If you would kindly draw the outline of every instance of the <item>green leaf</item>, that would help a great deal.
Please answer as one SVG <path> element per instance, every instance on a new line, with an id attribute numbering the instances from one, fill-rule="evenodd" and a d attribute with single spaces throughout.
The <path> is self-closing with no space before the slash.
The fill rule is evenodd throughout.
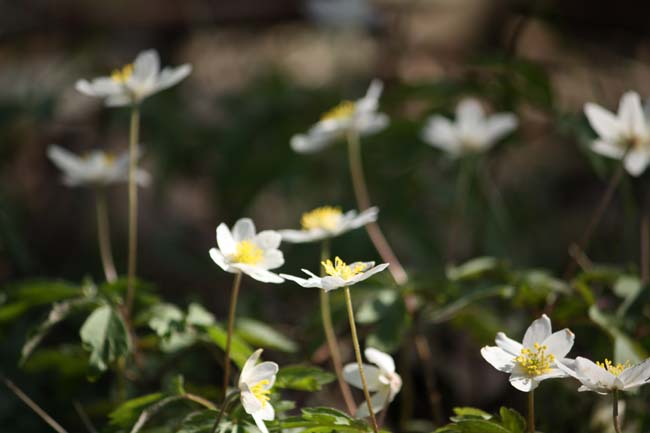
<path id="1" fill-rule="evenodd" d="M 317 367 L 296 365 L 281 368 L 277 375 L 275 387 L 307 391 L 317 391 L 321 389 L 323 385 L 327 384 L 335 380 L 336 376 Z"/>
<path id="2" fill-rule="evenodd" d="M 208 409 L 189 414 L 182 422 L 180 429 L 175 433 L 210 433 L 212 428 L 218 415 L 218 411 Z M 230 431 L 233 427 L 232 423 L 225 417 L 224 417 L 216 431 L 218 433 Z"/>
<path id="3" fill-rule="evenodd" d="M 483 420 L 478 419 L 474 420 L 462 420 L 457 422 L 456 425 L 462 433 L 510 433 L 508 429 L 496 422 L 491 420 Z"/>
<path id="4" fill-rule="evenodd" d="M 272 349 L 290 353 L 295 353 L 298 349 L 297 343 L 275 330 L 263 322 L 248 318 L 241 318 L 236 321 L 235 332 L 245 341 L 255 347 L 260 347 Z"/>
<path id="5" fill-rule="evenodd" d="M 364 303 L 359 311 L 356 315 L 360 323 L 367 323 L 376 322 L 375 328 L 367 337 L 366 345 L 371 346 L 386 352 L 393 352 L 398 348 L 404 333 L 410 321 L 403 298 L 398 291 L 392 290 L 384 290 L 377 293 L 376 297 Z"/>
<path id="6" fill-rule="evenodd" d="M 589 317 L 595 323 L 614 340 L 614 361 L 617 363 L 625 363 L 627 360 L 634 364 L 640 362 L 648 357 L 647 352 L 636 342 L 625 333 L 619 329 L 617 319 L 604 313 L 594 303 L 589 310 Z"/>
<path id="7" fill-rule="evenodd" d="M 150 318 L 148 322 L 149 327 L 156 332 L 159 337 L 168 337 L 172 332 L 181 328 L 184 317 L 183 311 L 173 304 L 164 303 L 162 304 L 158 304 L 150 309 Z"/>
<path id="8" fill-rule="evenodd" d="M 504 427 L 513 433 L 524 433 L 526 426 L 526 422 L 523 416 L 522 416 L 516 411 L 512 409 L 504 407 L 500 407 L 500 412 L 501 422 Z"/>
<path id="9" fill-rule="evenodd" d="M 641 292 L 642 286 L 640 279 L 638 277 L 630 275 L 621 275 L 616 281 L 613 287 L 613 292 L 619 297 L 623 298 L 623 301 L 617 310 L 616 315 L 619 317 L 624 317 L 626 312 L 636 299 Z"/>
<path id="10" fill-rule="evenodd" d="M 300 429 L 301 432 L 319 433 L 344 432 L 369 432 L 370 428 L 367 423 L 362 420 L 353 418 L 342 412 L 329 408 L 304 408 L 300 417 L 291 417 L 281 421 L 275 421 L 269 424 L 270 430 L 277 430 Z"/>
<path id="11" fill-rule="evenodd" d="M 119 314 L 110 305 L 103 305 L 93 311 L 82 326 L 80 331 L 80 335 L 84 348 L 91 352 L 89 360 L 90 366 L 90 370 L 89 374 L 91 378 L 95 378 L 108 369 L 109 365 L 120 357 L 125 356 L 129 353 L 131 344 L 127 329 Z"/>
<path id="12" fill-rule="evenodd" d="M 116 409 L 108 415 L 111 425 L 114 425 L 125 428 L 132 426 L 136 421 L 142 411 L 147 407 L 157 402 L 163 398 L 165 394 L 159 393 L 154 393 L 134 398 L 123 403 Z"/>
<path id="13" fill-rule="evenodd" d="M 476 408 L 470 407 L 454 407 L 453 410 L 456 416 L 456 419 L 461 419 L 465 417 L 470 417 L 479 418 L 487 420 L 492 418 L 492 415 L 482 410 Z"/>
<path id="14" fill-rule="evenodd" d="M 441 323 L 449 320 L 471 304 L 479 301 L 493 297 L 503 297 L 507 298 L 512 296 L 514 292 L 514 287 L 507 285 L 501 285 L 497 286 L 493 286 L 472 291 L 448 304 L 427 314 L 428 320 L 433 323 Z"/>
<path id="15" fill-rule="evenodd" d="M 0 324 L 6 323 L 11 321 L 23 314 L 32 307 L 49 304 L 78 296 L 82 294 L 81 288 L 62 281 L 42 280 L 30 280 L 6 287 L 7 298 L 9 302 L 0 306 Z"/>
<path id="16" fill-rule="evenodd" d="M 463 281 L 476 279 L 481 277 L 485 274 L 499 270 L 502 266 L 502 262 L 494 257 L 480 257 L 472 259 L 461 265 L 457 266 L 449 266 L 446 271 L 447 278 L 452 281 Z"/>
<path id="17" fill-rule="evenodd" d="M 213 314 L 208 311 L 200 305 L 196 303 L 191 303 L 188 308 L 188 312 L 186 318 L 187 324 L 195 326 L 202 326 L 204 327 L 212 325 L 216 322 Z"/>
<path id="18" fill-rule="evenodd" d="M 240 368 L 242 368 L 247 359 L 253 353 L 253 349 L 242 339 L 236 335 L 232 336 L 230 359 Z M 225 351 L 227 332 L 221 326 L 214 324 L 205 329 L 209 340 Z"/>

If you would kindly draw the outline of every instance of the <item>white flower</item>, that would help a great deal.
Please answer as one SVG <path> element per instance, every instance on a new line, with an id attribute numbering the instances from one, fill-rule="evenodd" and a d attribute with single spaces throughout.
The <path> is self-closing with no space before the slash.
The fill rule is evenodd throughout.
<path id="1" fill-rule="evenodd" d="M 380 80 L 375 79 L 371 83 L 365 96 L 357 101 L 345 101 L 323 115 L 320 121 L 313 125 L 306 134 L 294 135 L 291 140 L 291 148 L 298 153 L 313 153 L 321 150 L 333 142 L 343 137 L 351 130 L 361 135 L 365 135 L 381 131 L 388 125 L 389 121 L 387 114 L 377 112 L 379 103 L 379 98 L 382 92 L 383 84 Z"/>
<path id="2" fill-rule="evenodd" d="M 619 160 L 624 158 L 623 162 L 626 170 L 631 176 L 638 176 L 642 174 L 650 161 L 650 131 L 645 113 L 638 93 L 630 91 L 621 96 L 617 115 L 593 103 L 586 103 L 584 109 L 585 114 L 590 124 L 599 137 L 591 145 L 592 151 L 601 155 Z"/>
<path id="3" fill-rule="evenodd" d="M 374 207 L 367 209 L 359 214 L 353 210 L 343 214 L 339 207 L 323 206 L 306 213 L 302 216 L 301 220 L 302 230 L 281 230 L 279 231 L 284 241 L 295 243 L 300 243 L 316 241 L 337 236 L 377 220 L 378 208 Z"/>
<path id="4" fill-rule="evenodd" d="M 279 369 L 278 364 L 271 362 L 263 362 L 257 365 L 256 364 L 263 350 L 258 348 L 247 360 L 241 372 L 238 385 L 240 392 L 241 403 L 245 411 L 252 416 L 259 430 L 265 433 L 269 433 L 263 421 L 269 421 L 274 419 L 275 415 L 274 409 L 269 402 L 270 398 L 269 395 Z"/>
<path id="5" fill-rule="evenodd" d="M 104 186 L 115 183 L 128 181 L 129 153 L 125 152 L 117 157 L 109 153 L 95 150 L 81 157 L 53 144 L 48 147 L 47 154 L 51 160 L 63 173 L 63 181 L 66 186 Z M 140 168 L 136 173 L 136 180 L 140 185 L 145 186 L 150 182 L 150 175 Z"/>
<path id="6" fill-rule="evenodd" d="M 374 348 L 366 348 L 365 352 L 365 356 L 368 361 L 372 362 L 376 366 L 363 364 L 363 369 L 369 392 L 375 393 L 371 398 L 371 404 L 374 413 L 378 413 L 391 402 L 402 387 L 402 380 L 399 374 L 395 373 L 395 363 L 391 356 Z M 363 390 L 358 364 L 354 363 L 350 363 L 344 367 L 343 373 L 345 381 L 351 385 Z M 369 413 L 366 401 L 357 408 L 356 415 L 358 418 L 369 416 Z"/>
<path id="7" fill-rule="evenodd" d="M 330 291 L 342 287 L 347 287 L 357 283 L 366 279 L 377 273 L 382 271 L 388 267 L 387 263 L 374 266 L 374 262 L 355 262 L 347 265 L 337 256 L 333 265 L 330 259 L 322 262 L 325 272 L 328 276 L 320 277 L 305 269 L 301 270 L 311 278 L 305 279 L 285 274 L 280 274 L 281 277 L 295 282 L 304 287 L 317 287 L 326 291 Z"/>
<path id="8" fill-rule="evenodd" d="M 132 64 L 127 65 L 120 69 L 116 70 L 109 76 L 98 77 L 90 81 L 84 79 L 77 81 L 75 88 L 88 96 L 103 98 L 106 106 L 123 106 L 141 102 L 145 98 L 153 94 L 168 88 L 174 85 L 189 75 L 192 69 L 191 65 L 186 64 L 176 67 L 166 67 L 160 70 L 160 62 L 158 53 L 154 50 L 148 50 L 140 53 Z"/>
<path id="9" fill-rule="evenodd" d="M 422 139 L 427 143 L 444 151 L 453 157 L 459 157 L 464 155 L 484 152 L 491 148 L 495 143 L 514 130 L 518 124 L 516 114 L 504 112 L 486 116 L 481 104 L 475 99 L 469 98 L 461 101 L 456 108 L 456 118 L 455 123 L 442 116 L 436 115 L 429 117 L 421 135 Z"/>
<path id="10" fill-rule="evenodd" d="M 284 258 L 282 253 L 278 248 L 281 241 L 281 236 L 277 231 L 268 230 L 257 233 L 253 221 L 248 218 L 242 218 L 235 223 L 232 232 L 223 222 L 217 227 L 216 236 L 218 248 L 212 248 L 209 252 L 214 262 L 227 272 L 238 273 L 242 272 L 261 282 L 280 283 L 284 281 L 281 277 L 268 270 L 278 268 L 284 264 Z"/>
<path id="11" fill-rule="evenodd" d="M 497 346 L 486 346 L 481 349 L 481 354 L 483 358 L 499 371 L 510 373 L 510 384 L 520 391 L 527 392 L 534 390 L 542 380 L 569 376 L 557 365 L 573 363 L 573 361 L 565 358 L 573 345 L 574 335 L 568 328 L 552 333 L 550 319 L 544 314 L 530 325 L 525 334 L 522 344 L 511 339 L 501 332 L 497 334 L 495 341 Z"/>
<path id="12" fill-rule="evenodd" d="M 601 394 L 606 394 L 615 391 L 627 391 L 649 383 L 650 379 L 650 358 L 633 366 L 629 361 L 624 364 L 614 364 L 606 358 L 604 363 L 594 362 L 588 359 L 581 357 L 577 357 L 572 367 L 560 365 L 558 366 L 571 376 L 579 380 L 582 385 L 577 391 L 592 391 Z"/>

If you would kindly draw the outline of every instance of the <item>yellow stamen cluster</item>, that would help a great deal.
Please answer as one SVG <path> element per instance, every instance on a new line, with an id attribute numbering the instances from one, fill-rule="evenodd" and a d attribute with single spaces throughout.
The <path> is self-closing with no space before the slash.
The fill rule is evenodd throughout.
<path id="1" fill-rule="evenodd" d="M 263 251 L 257 246 L 252 242 L 248 240 L 244 240 L 237 243 L 235 253 L 231 257 L 232 261 L 244 264 L 254 265 L 261 261 L 263 257 Z"/>
<path id="2" fill-rule="evenodd" d="M 342 214 L 341 209 L 337 207 L 323 206 L 303 214 L 301 220 L 301 225 L 303 229 L 307 230 L 320 228 L 318 229 L 332 230 L 336 229 L 340 221 Z"/>
<path id="3" fill-rule="evenodd" d="M 355 110 L 355 103 L 351 101 L 343 101 L 338 105 L 325 113 L 321 116 L 321 120 L 325 120 L 342 119 L 346 118 L 351 117 Z"/>
<path id="4" fill-rule="evenodd" d="M 619 376 L 625 369 L 632 367 L 630 361 L 627 361 L 623 364 L 620 363 L 614 364 L 608 359 L 606 358 L 603 363 L 597 361 L 596 364 L 600 367 L 604 369 L 615 376 Z"/>
<path id="5" fill-rule="evenodd" d="M 547 346 L 535 343 L 533 349 L 526 348 L 522 348 L 520 356 L 516 357 L 515 360 L 526 371 L 529 376 L 536 376 L 550 372 L 550 366 L 555 360 L 555 356 L 552 354 L 546 354 Z"/>
<path id="6" fill-rule="evenodd" d="M 264 408 L 270 399 L 270 393 L 271 393 L 270 389 L 265 389 L 264 387 L 270 384 L 269 380 L 264 379 L 249 388 L 257 400 L 261 402 L 262 406 Z"/>
<path id="7" fill-rule="evenodd" d="M 130 78 L 133 73 L 133 64 L 126 64 L 123 68 L 114 70 L 111 75 L 111 79 L 116 82 L 123 84 Z"/>
<path id="8" fill-rule="evenodd" d="M 333 265 L 332 260 L 328 260 L 321 262 L 321 263 L 325 270 L 326 274 L 333 276 L 337 276 L 345 280 L 347 280 L 358 274 L 362 272 L 365 266 L 358 264 L 353 267 L 349 266 L 338 257 L 336 257 Z"/>

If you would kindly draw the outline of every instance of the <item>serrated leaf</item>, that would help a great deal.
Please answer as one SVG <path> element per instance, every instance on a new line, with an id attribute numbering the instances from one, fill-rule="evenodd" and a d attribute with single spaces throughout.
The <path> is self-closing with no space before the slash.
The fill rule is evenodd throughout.
<path id="1" fill-rule="evenodd" d="M 233 335 L 231 343 L 231 352 L 230 356 L 232 361 L 240 368 L 242 368 L 247 359 L 253 353 L 253 349 L 243 340 L 238 335 Z M 217 324 L 215 324 L 205 328 L 208 339 L 224 351 L 225 350 L 227 335 L 226 330 Z"/>
<path id="2" fill-rule="evenodd" d="M 108 369 L 109 365 L 119 358 L 128 354 L 130 350 L 130 340 L 127 329 L 119 314 L 110 305 L 103 305 L 93 311 L 82 326 L 80 330 L 80 335 L 84 348 L 90 352 L 89 364 L 90 366 L 89 376 L 93 379 Z"/>
<path id="3" fill-rule="evenodd" d="M 175 433 L 210 433 L 219 411 L 207 409 L 189 414 L 182 422 L 180 429 Z M 216 433 L 231 431 L 234 425 L 224 416 L 215 432 Z"/>
<path id="4" fill-rule="evenodd" d="M 476 419 L 474 420 L 463 420 L 456 422 L 456 425 L 462 433 L 510 433 L 509 430 L 504 427 L 495 421 L 489 420 Z"/>
<path id="5" fill-rule="evenodd" d="M 336 376 L 317 367 L 296 365 L 281 368 L 276 377 L 275 387 L 307 391 L 317 391 L 321 389 L 323 385 L 330 383 L 336 379 Z"/>
<path id="6" fill-rule="evenodd" d="M 516 411 L 512 409 L 504 407 L 501 407 L 499 412 L 501 419 L 501 424 L 512 433 L 524 433 L 526 426 L 526 422 L 523 416 L 522 416 Z"/>
<path id="7" fill-rule="evenodd" d="M 235 332 L 245 341 L 253 346 L 272 349 L 290 353 L 295 353 L 298 349 L 297 343 L 275 330 L 271 327 L 264 323 L 250 318 L 241 318 L 236 321 Z"/>

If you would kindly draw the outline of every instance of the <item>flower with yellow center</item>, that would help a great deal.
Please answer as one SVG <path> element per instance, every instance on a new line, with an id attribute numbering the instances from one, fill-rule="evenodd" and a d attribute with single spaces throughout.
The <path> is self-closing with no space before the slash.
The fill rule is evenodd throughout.
<path id="1" fill-rule="evenodd" d="M 56 145 L 52 144 L 48 147 L 47 154 L 50 159 L 63 173 L 63 183 L 68 186 L 90 186 L 95 187 L 128 181 L 129 155 L 127 151 L 117 157 L 113 154 L 97 150 L 92 151 L 80 156 L 74 154 Z M 136 174 L 136 181 L 142 186 L 148 185 L 150 181 L 150 175 L 145 171 L 139 168 Z"/>
<path id="2" fill-rule="evenodd" d="M 365 96 L 355 101 L 344 101 L 324 114 L 319 121 L 315 124 L 304 134 L 298 134 L 293 136 L 290 143 L 293 150 L 298 153 L 313 153 L 321 150 L 334 142 L 339 140 L 352 131 L 360 135 L 366 135 L 378 132 L 387 127 L 389 120 L 386 114 L 378 112 L 379 98 L 383 89 L 383 85 L 381 81 L 375 79 L 371 83 Z"/>
<path id="3" fill-rule="evenodd" d="M 177 67 L 166 67 L 161 70 L 158 53 L 154 50 L 140 52 L 133 63 L 113 71 L 111 75 L 95 78 L 89 81 L 84 79 L 77 81 L 75 88 L 86 95 L 103 99 L 106 106 L 125 106 L 139 103 L 149 96 L 175 85 L 190 74 L 192 68 L 188 63 Z"/>
<path id="4" fill-rule="evenodd" d="M 253 221 L 247 218 L 242 218 L 235 223 L 232 232 L 224 222 L 217 227 L 216 234 L 218 248 L 210 249 L 210 255 L 214 262 L 227 272 L 234 273 L 244 273 L 259 281 L 274 283 L 280 283 L 284 281 L 281 277 L 269 270 L 283 266 L 284 258 L 282 253 L 278 248 L 281 241 L 281 236 L 277 231 L 268 230 L 257 233 Z"/>
<path id="5" fill-rule="evenodd" d="M 581 383 L 578 391 L 592 391 L 601 394 L 607 394 L 616 391 L 628 391 L 642 386 L 650 381 L 650 358 L 635 365 L 628 361 L 615 364 L 606 358 L 604 362 L 594 362 L 588 359 L 581 357 L 577 357 L 572 365 L 560 366 L 566 373 L 575 378 Z"/>
<path id="6" fill-rule="evenodd" d="M 566 329 L 552 333 L 551 322 L 547 315 L 543 315 L 530 325 L 526 332 L 522 343 L 510 339 L 503 332 L 498 333 L 495 340 L 497 346 L 486 346 L 481 349 L 481 354 L 485 360 L 498 370 L 503 372 L 510 373 L 510 384 L 520 391 L 527 392 L 534 390 L 544 379 L 567 377 L 567 373 L 560 368 L 560 364 L 569 364 L 573 361 L 565 358 L 574 343 L 574 335 L 570 330 Z"/>
<path id="7" fill-rule="evenodd" d="M 295 243 L 301 243 L 318 241 L 335 237 L 360 227 L 377 220 L 379 210 L 375 207 L 370 208 L 358 214 L 353 210 L 343 213 L 339 207 L 327 206 L 323 206 L 303 214 L 301 221 L 302 230 L 281 230 L 279 231 L 284 241 Z"/>
<path id="8" fill-rule="evenodd" d="M 388 267 L 387 263 L 382 264 L 375 266 L 373 262 L 355 262 L 348 265 L 337 256 L 333 264 L 330 260 L 321 262 L 327 275 L 322 278 L 305 269 L 301 270 L 311 278 L 306 279 L 281 273 L 281 277 L 295 282 L 304 287 L 317 287 L 322 289 L 328 291 L 343 287 L 347 287 L 367 279 L 373 275 L 384 270 Z"/>
<path id="9" fill-rule="evenodd" d="M 264 421 L 269 421 L 274 419 L 275 415 L 273 407 L 270 403 L 270 394 L 279 369 L 278 364 L 271 362 L 264 362 L 256 364 L 262 352 L 262 349 L 258 349 L 249 357 L 242 369 L 238 385 L 240 392 L 241 403 L 245 411 L 252 416 L 258 428 L 264 433 L 269 433 Z"/>

